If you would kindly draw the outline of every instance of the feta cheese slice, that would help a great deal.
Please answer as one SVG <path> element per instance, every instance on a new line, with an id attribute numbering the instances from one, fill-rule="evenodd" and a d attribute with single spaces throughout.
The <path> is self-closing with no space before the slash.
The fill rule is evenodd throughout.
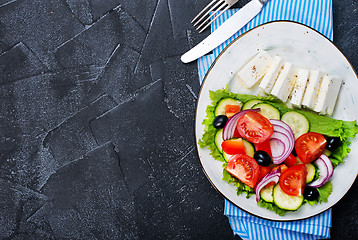
<path id="1" fill-rule="evenodd" d="M 318 93 L 322 79 L 324 74 L 321 71 L 317 70 L 311 70 L 306 89 L 302 102 L 302 105 L 310 109 L 313 109 L 317 100 Z"/>
<path id="2" fill-rule="evenodd" d="M 286 62 L 283 66 L 283 67 L 275 83 L 271 92 L 271 94 L 275 96 L 284 102 L 286 102 L 295 82 L 294 83 L 295 79 L 293 76 L 293 67 L 291 63 Z"/>
<path id="3" fill-rule="evenodd" d="M 278 56 L 275 56 L 273 59 L 271 66 L 263 78 L 259 86 L 267 93 L 269 94 L 271 91 L 277 79 L 280 72 L 283 67 L 282 58 Z"/>
<path id="4" fill-rule="evenodd" d="M 331 115 L 333 112 L 338 96 L 342 82 L 342 78 L 341 78 L 337 76 L 332 76 L 328 75 L 323 77 L 319 92 L 318 93 L 317 101 L 314 107 L 314 111 L 319 113 L 322 114 L 326 114 Z"/>
<path id="5" fill-rule="evenodd" d="M 272 62 L 272 57 L 265 51 L 261 51 L 252 59 L 238 72 L 238 76 L 247 88 L 250 88 L 256 84 L 266 73 Z"/>
<path id="6" fill-rule="evenodd" d="M 296 107 L 301 107 L 301 105 L 305 91 L 307 83 L 309 76 L 309 71 L 305 69 L 298 69 L 297 78 L 291 94 L 291 98 L 290 103 Z"/>

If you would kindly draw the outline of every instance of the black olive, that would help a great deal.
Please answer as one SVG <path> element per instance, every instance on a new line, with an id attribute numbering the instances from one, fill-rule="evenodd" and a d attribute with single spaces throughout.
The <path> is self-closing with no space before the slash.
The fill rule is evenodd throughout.
<path id="1" fill-rule="evenodd" d="M 327 143 L 326 147 L 329 151 L 333 151 L 338 148 L 341 143 L 341 141 L 339 137 L 327 137 Z"/>
<path id="2" fill-rule="evenodd" d="M 271 161 L 271 157 L 270 156 L 267 152 L 260 150 L 258 151 L 256 151 L 254 155 L 254 158 L 259 165 L 263 166 L 267 167 L 266 166 L 270 165 Z"/>
<path id="3" fill-rule="evenodd" d="M 220 128 L 224 128 L 225 125 L 228 119 L 229 118 L 225 115 L 219 115 L 215 117 L 213 121 L 213 126 L 218 129 Z"/>
<path id="4" fill-rule="evenodd" d="M 310 201 L 317 200 L 319 197 L 319 193 L 317 189 L 312 187 L 306 186 L 304 190 L 303 197 L 304 195 L 304 198 Z"/>
<path id="5" fill-rule="evenodd" d="M 295 148 L 293 148 L 292 152 L 293 156 L 297 157 L 297 154 Z"/>

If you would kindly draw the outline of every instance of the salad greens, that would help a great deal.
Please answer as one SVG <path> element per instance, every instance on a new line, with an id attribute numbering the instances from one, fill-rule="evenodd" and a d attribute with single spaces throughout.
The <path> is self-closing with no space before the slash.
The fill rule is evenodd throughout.
<path id="1" fill-rule="evenodd" d="M 255 194 L 254 189 L 249 187 L 233 177 L 225 170 L 227 163 L 223 156 L 217 148 L 215 144 L 215 136 L 217 129 L 213 127 L 212 123 L 215 116 L 214 112 L 217 104 L 221 99 L 227 98 L 231 98 L 239 100 L 244 103 L 255 99 L 267 102 L 279 110 L 282 115 L 287 112 L 293 110 L 273 96 L 258 96 L 243 94 L 236 94 L 229 91 L 228 86 L 224 89 L 220 89 L 216 91 L 210 91 L 211 105 L 207 106 L 206 113 L 206 117 L 203 121 L 205 128 L 205 132 L 199 142 L 199 147 L 208 147 L 211 152 L 212 157 L 217 160 L 223 162 L 223 180 L 237 187 L 237 194 L 246 193 L 247 198 L 254 194 Z M 354 137 L 358 132 L 358 126 L 355 121 L 346 121 L 334 119 L 326 116 L 319 115 L 315 113 L 297 109 L 294 110 L 304 115 L 308 120 L 310 124 L 310 131 L 320 133 L 320 134 L 332 137 L 340 137 L 342 144 L 331 154 L 330 158 L 334 167 L 344 162 L 344 159 L 350 151 L 350 139 Z M 332 191 L 332 186 L 331 182 L 329 182 L 318 189 L 320 196 L 318 200 L 312 201 L 305 200 L 309 205 L 317 204 L 321 202 L 328 202 L 328 197 Z M 260 199 L 258 205 L 274 211 L 278 214 L 281 215 L 285 214 L 286 210 L 281 209 L 272 203 L 265 202 L 264 200 Z"/>

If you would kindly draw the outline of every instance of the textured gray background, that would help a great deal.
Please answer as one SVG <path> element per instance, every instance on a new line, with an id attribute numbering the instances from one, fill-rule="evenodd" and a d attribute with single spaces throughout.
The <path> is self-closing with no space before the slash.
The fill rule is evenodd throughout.
<path id="1" fill-rule="evenodd" d="M 0 0 L 0 239 L 234 239 L 227 220 L 223 213 L 223 199 L 210 185 L 199 165 L 194 144 L 194 116 L 199 87 L 196 63 L 186 64 L 180 62 L 180 55 L 202 39 L 208 32 L 200 35 L 194 31 L 189 21 L 210 1 L 186 0 Z M 354 0 L 333 0 L 334 18 L 334 42 L 351 62 L 354 68 L 358 70 L 358 2 Z M 348 193 L 333 209 L 332 239 L 355 239 L 358 228 L 358 186 L 356 182 Z M 239 7 L 248 1 L 240 1 Z"/>

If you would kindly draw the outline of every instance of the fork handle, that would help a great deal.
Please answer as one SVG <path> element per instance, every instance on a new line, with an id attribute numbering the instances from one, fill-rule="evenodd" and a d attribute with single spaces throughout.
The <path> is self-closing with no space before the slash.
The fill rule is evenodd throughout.
<path id="1" fill-rule="evenodd" d="M 231 6 L 237 2 L 239 1 L 237 0 L 225 0 L 226 3 Z"/>
<path id="2" fill-rule="evenodd" d="M 270 0 L 259 0 L 260 3 L 264 5 L 265 4 Z"/>

